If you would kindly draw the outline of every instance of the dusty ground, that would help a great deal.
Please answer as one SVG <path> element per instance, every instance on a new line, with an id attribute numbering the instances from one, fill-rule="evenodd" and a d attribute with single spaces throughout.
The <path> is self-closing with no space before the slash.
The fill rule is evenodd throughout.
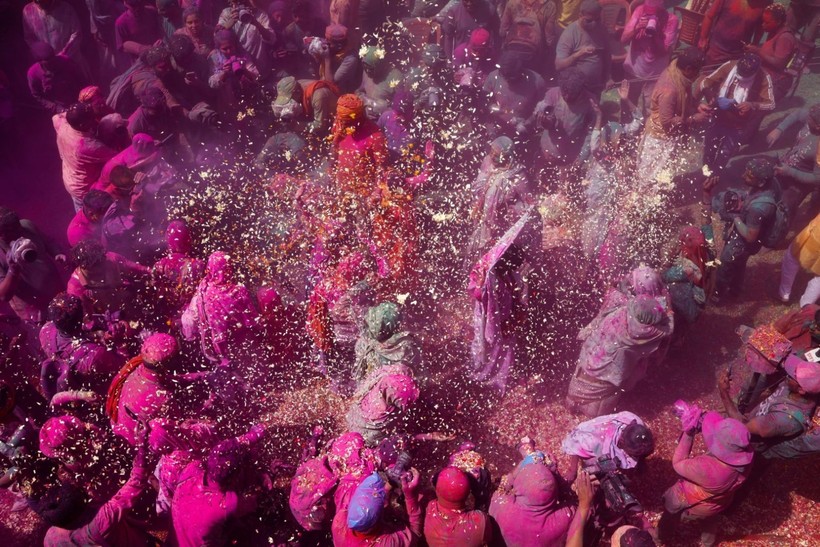
<path id="1" fill-rule="evenodd" d="M 462 299 L 443 301 L 436 321 L 419 321 L 417 326 L 427 345 L 446 349 L 439 354 L 427 355 L 428 368 L 436 371 L 422 401 L 425 426 L 451 431 L 461 439 L 470 439 L 487 455 L 494 478 L 510 470 L 518 459 L 514 447 L 519 437 L 530 434 L 539 446 L 558 455 L 560 440 L 579 419 L 566 411 L 561 402 L 577 345 L 565 339 L 555 343 L 555 355 L 541 355 L 536 368 L 501 400 L 461 381 L 460 369 L 467 360 L 470 312 Z M 768 297 L 778 280 L 781 252 L 765 251 L 750 261 L 743 298 L 739 303 L 706 310 L 680 350 L 676 350 L 625 400 L 624 407 L 645 418 L 658 438 L 656 453 L 649 459 L 647 473 L 637 481 L 636 494 L 652 516 L 659 516 L 661 494 L 675 479 L 670 462 L 678 432 L 678 421 L 668 410 L 675 399 L 684 399 L 712 410 L 721 408 L 714 382 L 740 346 L 734 331 L 739 324 L 758 324 L 770 321 L 789 309 Z M 720 520 L 721 544 L 740 546 L 807 546 L 820 544 L 820 460 L 774 463 L 749 488 L 741 501 Z M 48 121 L 27 113 L 23 125 L 29 130 L 4 134 L 3 157 L 0 167 L 4 204 L 11 205 L 59 240 L 70 217 L 70 204 L 60 184 L 59 165 Z M 322 421 L 330 431 L 338 427 L 345 403 L 327 389 L 324 380 L 306 378 L 301 388 L 273 396 L 274 420 L 282 426 L 280 453 L 294 464 L 300 451 L 300 440 L 312 424 Z M 0 537 L 7 546 L 40 545 L 46 528 L 31 511 L 10 512 L 11 496 L 0 490 Z M 820 100 L 820 76 L 805 76 L 799 92 L 803 97 L 786 99 L 785 110 L 767 116 L 756 142 L 734 162 L 735 171 L 751 153 L 776 153 L 762 142 L 763 136 L 793 108 Z M 428 479 L 455 446 L 455 442 L 423 447 L 418 464 Z M 266 524 L 280 531 L 276 539 L 292 539 L 291 526 L 276 519 Z M 674 545 L 697 545 L 697 536 L 685 528 Z M 799 295 L 807 279 L 801 276 L 793 292 Z M 780 149 L 793 138 L 793 131 L 780 139 Z M 55 196 L 44 201 L 42 195 Z"/>

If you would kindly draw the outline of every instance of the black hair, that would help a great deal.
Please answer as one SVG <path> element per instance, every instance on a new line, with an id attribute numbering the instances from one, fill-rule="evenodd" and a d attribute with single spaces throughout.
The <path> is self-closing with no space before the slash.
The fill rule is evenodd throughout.
<path id="1" fill-rule="evenodd" d="M 78 243 L 71 251 L 71 258 L 81 268 L 87 269 L 102 263 L 105 259 L 105 249 L 100 242 L 93 240 L 85 240 Z"/>
<path id="2" fill-rule="evenodd" d="M 83 309 L 82 302 L 79 297 L 63 292 L 56 295 L 49 304 L 47 311 L 47 318 L 54 323 L 58 330 L 62 333 L 72 335 L 78 334 L 82 330 L 83 314 Z"/>
<path id="3" fill-rule="evenodd" d="M 90 104 L 77 102 L 71 105 L 66 112 L 66 121 L 72 128 L 78 131 L 88 131 L 93 128 L 96 119 L 94 111 Z"/>
<path id="4" fill-rule="evenodd" d="M 173 59 L 179 62 L 183 62 L 190 58 L 191 55 L 194 51 L 194 44 L 190 37 L 182 34 L 173 34 L 168 40 L 168 48 Z"/>
<path id="5" fill-rule="evenodd" d="M 619 543 L 620 547 L 654 547 L 656 544 L 648 531 L 636 528 L 627 530 L 622 536 Z"/>
<path id="6" fill-rule="evenodd" d="M 680 52 L 677 57 L 677 65 L 678 69 L 682 70 L 691 69 L 700 70 L 704 63 L 704 53 L 699 49 L 690 47 Z"/>
<path id="7" fill-rule="evenodd" d="M 625 427 L 622 432 L 620 437 L 619 446 L 628 454 L 636 459 L 648 456 L 654 452 L 655 446 L 653 434 L 646 426 L 633 420 L 630 424 Z"/>
<path id="8" fill-rule="evenodd" d="M 105 213 L 113 202 L 113 199 L 109 193 L 101 190 L 92 189 L 84 196 L 82 202 L 83 208 L 88 210 L 89 212 L 100 215 Z"/>

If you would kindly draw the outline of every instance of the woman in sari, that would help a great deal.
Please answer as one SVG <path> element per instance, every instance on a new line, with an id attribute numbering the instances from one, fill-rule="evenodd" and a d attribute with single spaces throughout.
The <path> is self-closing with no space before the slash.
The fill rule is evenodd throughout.
<path id="1" fill-rule="evenodd" d="M 644 294 L 630 299 L 625 303 L 603 311 L 592 323 L 598 322 L 596 327 L 584 329 L 580 335 L 584 340 L 576 370 L 571 380 L 566 401 L 570 409 L 592 418 L 614 412 L 623 393 L 632 389 L 645 375 L 648 368 L 663 359 L 672 331 L 672 326 L 667 314 L 655 298 Z"/>

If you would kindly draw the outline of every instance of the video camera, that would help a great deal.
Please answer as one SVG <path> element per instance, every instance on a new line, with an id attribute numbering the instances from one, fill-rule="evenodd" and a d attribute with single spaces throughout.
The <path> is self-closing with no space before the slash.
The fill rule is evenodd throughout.
<path id="1" fill-rule="evenodd" d="M 601 490 L 603 494 L 608 509 L 617 514 L 622 515 L 629 513 L 636 513 L 642 511 L 642 507 L 638 501 L 628 488 L 629 482 L 618 466 L 617 461 L 607 456 L 598 457 L 598 471 L 594 472 L 594 476 L 599 480 Z"/>
<path id="2" fill-rule="evenodd" d="M 38 256 L 38 251 L 34 243 L 29 239 L 21 237 L 11 242 L 7 257 L 8 262 L 18 264 L 31 263 L 37 260 Z"/>

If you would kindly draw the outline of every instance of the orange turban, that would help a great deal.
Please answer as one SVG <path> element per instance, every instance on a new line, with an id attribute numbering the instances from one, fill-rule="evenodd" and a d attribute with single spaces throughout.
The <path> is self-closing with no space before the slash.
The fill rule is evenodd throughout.
<path id="1" fill-rule="evenodd" d="M 101 93 L 101 89 L 97 86 L 92 85 L 86 87 L 81 90 L 78 99 L 79 102 L 83 103 L 90 102 L 93 97 Z"/>
<path id="2" fill-rule="evenodd" d="M 343 120 L 352 120 L 363 119 L 365 115 L 365 109 L 364 104 L 361 98 L 354 94 L 345 94 L 338 99 L 337 106 L 337 110 L 336 114 L 338 119 Z"/>

